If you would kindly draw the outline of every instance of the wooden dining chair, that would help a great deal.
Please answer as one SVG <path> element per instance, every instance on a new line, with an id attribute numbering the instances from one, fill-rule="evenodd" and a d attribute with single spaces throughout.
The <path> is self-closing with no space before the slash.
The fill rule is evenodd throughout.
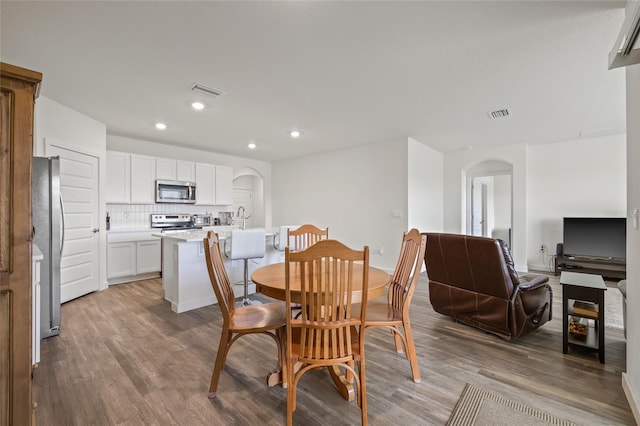
<path id="1" fill-rule="evenodd" d="M 328 228 L 321 229 L 312 224 L 305 224 L 296 228 L 287 229 L 287 236 L 286 241 L 291 251 L 303 251 L 319 241 L 328 239 Z M 298 312 L 301 308 L 299 304 L 294 303 L 290 306 L 292 310 Z M 297 313 L 297 317 L 301 314 Z"/>
<path id="2" fill-rule="evenodd" d="M 408 232 L 404 233 L 399 258 L 390 283 L 386 300 L 377 299 L 369 301 L 366 309 L 367 313 L 365 325 L 365 331 L 375 328 L 388 328 L 394 337 L 397 352 L 402 354 L 403 348 L 410 365 L 414 382 L 420 384 L 421 378 L 411 328 L 409 313 L 410 304 L 419 278 L 420 272 L 426 249 L 426 234 L 421 235 L 417 229 L 413 229 Z M 357 312 L 358 306 L 353 309 Z"/>
<path id="3" fill-rule="evenodd" d="M 336 240 L 321 240 L 304 251 L 292 252 L 288 246 L 285 250 L 285 282 L 287 311 L 291 309 L 292 299 L 290 280 L 294 270 L 300 273 L 300 289 L 299 296 L 302 308 L 300 316 L 295 318 L 287 317 L 286 336 L 287 425 L 292 425 L 293 413 L 296 408 L 296 387 L 303 374 L 312 369 L 322 367 L 344 370 L 348 379 L 352 379 L 356 384 L 358 406 L 360 407 L 362 424 L 367 424 L 366 384 L 365 373 L 364 341 L 360 335 L 366 316 L 366 309 L 362 309 L 357 316 L 352 315 L 352 287 L 356 276 L 353 268 L 355 263 L 363 263 L 362 278 L 362 302 L 366 308 L 368 285 L 369 255 L 368 246 L 360 251 L 352 250 Z"/>
<path id="4" fill-rule="evenodd" d="M 287 229 L 287 241 L 292 252 L 293 251 L 303 251 L 319 241 L 328 239 L 328 228 L 321 229 L 311 224 L 306 224 L 294 229 Z"/>
<path id="5" fill-rule="evenodd" d="M 285 327 L 288 315 L 285 314 L 285 304 L 280 302 L 267 303 L 237 307 L 235 305 L 235 296 L 222 259 L 218 235 L 212 231 L 209 231 L 204 241 L 205 256 L 210 280 L 222 314 L 223 326 L 209 390 L 209 399 L 215 399 L 220 375 L 224 367 L 230 347 L 239 337 L 249 334 L 261 333 L 271 336 L 276 342 L 278 354 L 278 365 L 280 369 L 284 356 Z"/>

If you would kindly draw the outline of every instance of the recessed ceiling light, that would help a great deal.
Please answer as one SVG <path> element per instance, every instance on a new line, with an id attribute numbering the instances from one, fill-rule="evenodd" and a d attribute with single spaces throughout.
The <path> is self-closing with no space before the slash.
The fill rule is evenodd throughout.
<path id="1" fill-rule="evenodd" d="M 191 105 L 193 109 L 197 110 L 201 110 L 204 109 L 205 105 L 203 103 L 199 102 L 193 102 Z"/>
<path id="2" fill-rule="evenodd" d="M 249 143 L 248 146 L 249 149 L 254 149 L 256 148 L 256 144 L 254 143 Z"/>
<path id="3" fill-rule="evenodd" d="M 165 130 L 167 128 L 166 124 L 159 122 L 155 124 L 155 127 L 159 130 Z"/>
<path id="4" fill-rule="evenodd" d="M 290 136 L 294 138 L 298 138 L 301 134 L 301 132 L 296 130 L 294 130 L 290 132 Z"/>

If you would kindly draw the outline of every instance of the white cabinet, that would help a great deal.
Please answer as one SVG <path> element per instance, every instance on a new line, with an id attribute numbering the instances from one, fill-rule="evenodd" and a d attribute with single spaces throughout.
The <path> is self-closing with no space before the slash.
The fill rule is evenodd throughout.
<path id="1" fill-rule="evenodd" d="M 195 163 L 186 161 L 176 160 L 176 178 L 178 181 L 191 182 L 195 182 Z"/>
<path id="2" fill-rule="evenodd" d="M 136 242 L 136 274 L 138 274 L 161 271 L 161 240 L 155 240 L 153 241 L 142 241 Z"/>
<path id="3" fill-rule="evenodd" d="M 154 187 L 155 171 L 155 160 L 153 157 L 112 151 L 108 151 L 106 156 L 107 176 L 107 186 L 106 199 L 107 203 L 155 203 Z"/>
<path id="4" fill-rule="evenodd" d="M 163 158 L 112 151 L 107 151 L 106 159 L 107 167 L 107 183 L 106 202 L 120 204 L 155 204 L 155 180 L 160 180 L 196 182 L 196 205 L 233 205 L 233 171 L 231 167 Z"/>
<path id="5" fill-rule="evenodd" d="M 131 154 L 131 203 L 144 204 L 151 204 L 155 203 L 155 182 L 156 166 L 154 157 Z"/>
<path id="6" fill-rule="evenodd" d="M 195 170 L 196 194 L 196 204 L 201 205 L 215 205 L 215 192 L 216 188 L 215 183 L 215 166 L 209 164 L 195 163 Z"/>
<path id="7" fill-rule="evenodd" d="M 233 184 L 233 170 L 231 167 L 221 166 L 215 166 L 215 205 L 233 205 L 233 192 L 232 188 Z"/>
<path id="8" fill-rule="evenodd" d="M 136 274 L 136 242 L 119 242 L 117 243 L 108 243 L 107 256 L 107 277 L 109 279 L 134 275 Z"/>
<path id="9" fill-rule="evenodd" d="M 195 163 L 191 162 L 164 158 L 156 158 L 156 179 L 162 180 L 194 182 L 195 178 Z"/>
<path id="10" fill-rule="evenodd" d="M 107 234 L 107 276 L 109 284 L 115 284 L 151 278 L 159 276 L 161 269 L 161 239 L 151 235 L 152 231 L 133 231 L 129 232 L 112 232 Z"/>
<path id="11" fill-rule="evenodd" d="M 172 159 L 160 158 L 156 158 L 156 179 L 163 180 L 168 180 L 173 181 L 177 180 L 176 177 L 176 160 Z"/>
<path id="12" fill-rule="evenodd" d="M 130 171 L 130 164 L 131 154 L 112 151 L 108 151 L 106 155 L 107 177 L 106 203 L 130 203 L 130 184 L 131 180 Z"/>

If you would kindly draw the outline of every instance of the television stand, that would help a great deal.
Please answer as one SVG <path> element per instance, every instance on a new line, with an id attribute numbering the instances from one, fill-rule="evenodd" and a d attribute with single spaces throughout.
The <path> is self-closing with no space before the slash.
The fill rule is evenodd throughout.
<path id="1" fill-rule="evenodd" d="M 600 258 L 564 256 L 556 256 L 554 259 L 554 275 L 558 275 L 563 271 L 601 275 L 606 278 L 619 279 L 626 279 L 626 261 Z"/>

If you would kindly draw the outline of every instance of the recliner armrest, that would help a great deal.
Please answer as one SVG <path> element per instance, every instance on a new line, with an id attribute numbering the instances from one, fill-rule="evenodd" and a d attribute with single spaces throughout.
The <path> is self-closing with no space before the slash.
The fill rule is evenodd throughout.
<path id="1" fill-rule="evenodd" d="M 521 291 L 525 291 L 534 290 L 544 286 L 548 284 L 549 278 L 545 276 L 532 274 L 530 275 L 529 274 L 520 276 L 519 277 L 520 282 L 518 286 Z"/>

